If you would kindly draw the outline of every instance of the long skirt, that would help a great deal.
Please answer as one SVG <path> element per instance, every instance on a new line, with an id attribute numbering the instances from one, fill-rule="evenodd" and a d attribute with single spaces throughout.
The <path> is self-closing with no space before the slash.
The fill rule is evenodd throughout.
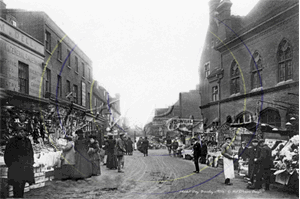
<path id="1" fill-rule="evenodd" d="M 82 179 L 87 178 L 92 176 L 92 166 L 91 162 L 88 157 L 84 156 L 84 154 L 76 153 L 76 157 L 75 155 L 76 161 L 75 167 L 72 178 L 77 179 Z"/>
<path id="2" fill-rule="evenodd" d="M 107 160 L 106 164 L 107 168 L 112 169 L 117 169 L 117 159 L 115 155 L 114 156 L 114 152 L 109 152 L 108 150 Z"/>
<path id="3" fill-rule="evenodd" d="M 100 164 L 100 160 L 91 160 L 92 168 L 92 175 L 97 176 L 101 174 Z"/>
<path id="4" fill-rule="evenodd" d="M 62 180 L 71 179 L 74 173 L 75 165 L 64 164 L 66 165 L 62 165 L 61 172 L 61 178 Z"/>
<path id="5" fill-rule="evenodd" d="M 223 156 L 223 167 L 224 171 L 225 179 L 231 179 L 235 178 L 234 171 L 234 165 L 233 160 L 227 158 Z"/>

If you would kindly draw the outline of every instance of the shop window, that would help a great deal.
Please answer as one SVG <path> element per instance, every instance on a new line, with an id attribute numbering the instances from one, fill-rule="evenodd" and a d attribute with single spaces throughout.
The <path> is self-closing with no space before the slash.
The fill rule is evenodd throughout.
<path id="1" fill-rule="evenodd" d="M 208 77 L 210 74 L 210 62 L 206 63 L 204 67 L 205 69 L 205 77 Z"/>
<path id="2" fill-rule="evenodd" d="M 218 86 L 214 86 L 213 88 L 212 86 L 212 99 L 213 103 L 214 101 L 218 101 L 219 99 L 219 93 Z"/>
<path id="3" fill-rule="evenodd" d="M 51 35 L 47 30 L 45 33 L 45 47 L 47 51 L 51 52 Z"/>
<path id="4" fill-rule="evenodd" d="M 280 128 L 281 126 L 281 118 L 278 110 L 277 109 L 269 108 L 264 109 L 266 110 L 261 111 L 260 115 L 261 123 L 264 123 L 275 126 Z"/>
<path id="5" fill-rule="evenodd" d="M 58 44 L 57 51 L 57 58 L 60 62 L 62 59 L 62 46 L 60 41 L 57 41 L 57 46 Z"/>
<path id="6" fill-rule="evenodd" d="M 253 89 L 257 88 L 262 87 L 262 60 L 260 54 L 257 52 L 256 51 L 253 55 L 253 58 L 251 58 L 250 71 L 251 69 L 251 88 Z"/>
<path id="7" fill-rule="evenodd" d="M 67 65 L 69 67 L 71 67 L 71 57 L 70 50 L 67 50 L 67 58 L 68 56 Z"/>
<path id="8" fill-rule="evenodd" d="M 279 45 L 278 54 L 277 52 L 278 66 L 278 76 L 279 82 L 286 81 L 290 79 L 292 79 L 292 49 L 290 43 L 286 40 L 284 39 Z"/>
<path id="9" fill-rule="evenodd" d="M 79 68 L 79 64 L 78 66 L 79 61 L 78 63 L 78 58 L 79 57 L 75 56 L 75 72 L 77 72 L 78 74 Z"/>
<path id="10" fill-rule="evenodd" d="M 240 92 L 240 76 L 239 69 L 238 65 L 235 60 L 234 60 L 231 65 L 231 71 L 230 69 L 231 79 L 231 94 L 235 94 Z"/>
<path id="11" fill-rule="evenodd" d="M 18 74 L 19 84 L 19 88 L 21 93 L 29 94 L 29 74 L 28 65 L 24 63 L 20 62 L 18 62 Z"/>
<path id="12" fill-rule="evenodd" d="M 60 75 L 57 75 L 57 85 L 56 96 L 61 97 L 62 97 L 62 79 Z"/>

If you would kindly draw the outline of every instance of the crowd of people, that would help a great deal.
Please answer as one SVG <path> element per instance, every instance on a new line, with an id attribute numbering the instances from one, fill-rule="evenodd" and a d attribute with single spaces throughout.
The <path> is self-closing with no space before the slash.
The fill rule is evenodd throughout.
<path id="1" fill-rule="evenodd" d="M 264 140 L 253 139 L 251 143 L 252 145 L 250 148 L 246 147 L 246 142 L 244 141 L 238 151 L 238 158 L 242 161 L 248 161 L 248 174 L 247 176 L 249 180 L 247 187 L 249 189 L 260 189 L 264 186 L 265 191 L 270 189 L 271 168 L 273 167 L 273 161 L 271 153 L 271 150 L 265 142 Z M 232 147 L 231 144 L 232 140 L 229 136 L 227 139 L 226 137 L 226 143 L 222 147 L 223 163 L 224 167 L 225 183 L 227 185 L 233 185 L 229 180 L 234 178 L 234 155 L 232 151 Z"/>

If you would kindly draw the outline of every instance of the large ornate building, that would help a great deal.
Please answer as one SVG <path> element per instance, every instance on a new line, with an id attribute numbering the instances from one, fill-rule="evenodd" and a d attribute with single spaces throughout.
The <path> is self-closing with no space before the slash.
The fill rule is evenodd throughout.
<path id="1" fill-rule="evenodd" d="M 286 123 L 294 119 L 298 120 L 299 82 L 299 0 L 260 0 L 254 8 L 244 17 L 231 15 L 231 9 L 232 3 L 228 0 L 209 0 L 209 25 L 205 41 L 205 47 L 202 53 L 199 70 L 200 79 L 201 111 L 204 121 L 205 130 L 213 130 L 222 135 L 224 125 L 236 124 L 260 124 L 270 127 L 263 129 L 263 137 L 270 139 L 280 139 L 288 134 Z M 252 126 L 252 132 L 256 132 L 256 125 Z M 239 139 L 249 139 L 248 135 L 243 137 Z"/>

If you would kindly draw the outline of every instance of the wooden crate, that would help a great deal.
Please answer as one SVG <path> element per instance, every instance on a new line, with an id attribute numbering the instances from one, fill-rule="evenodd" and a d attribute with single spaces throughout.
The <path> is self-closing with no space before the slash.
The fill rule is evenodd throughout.
<path id="1" fill-rule="evenodd" d="M 30 188 L 31 189 L 35 189 L 40 188 L 45 186 L 45 181 L 43 182 L 31 185 Z"/>

